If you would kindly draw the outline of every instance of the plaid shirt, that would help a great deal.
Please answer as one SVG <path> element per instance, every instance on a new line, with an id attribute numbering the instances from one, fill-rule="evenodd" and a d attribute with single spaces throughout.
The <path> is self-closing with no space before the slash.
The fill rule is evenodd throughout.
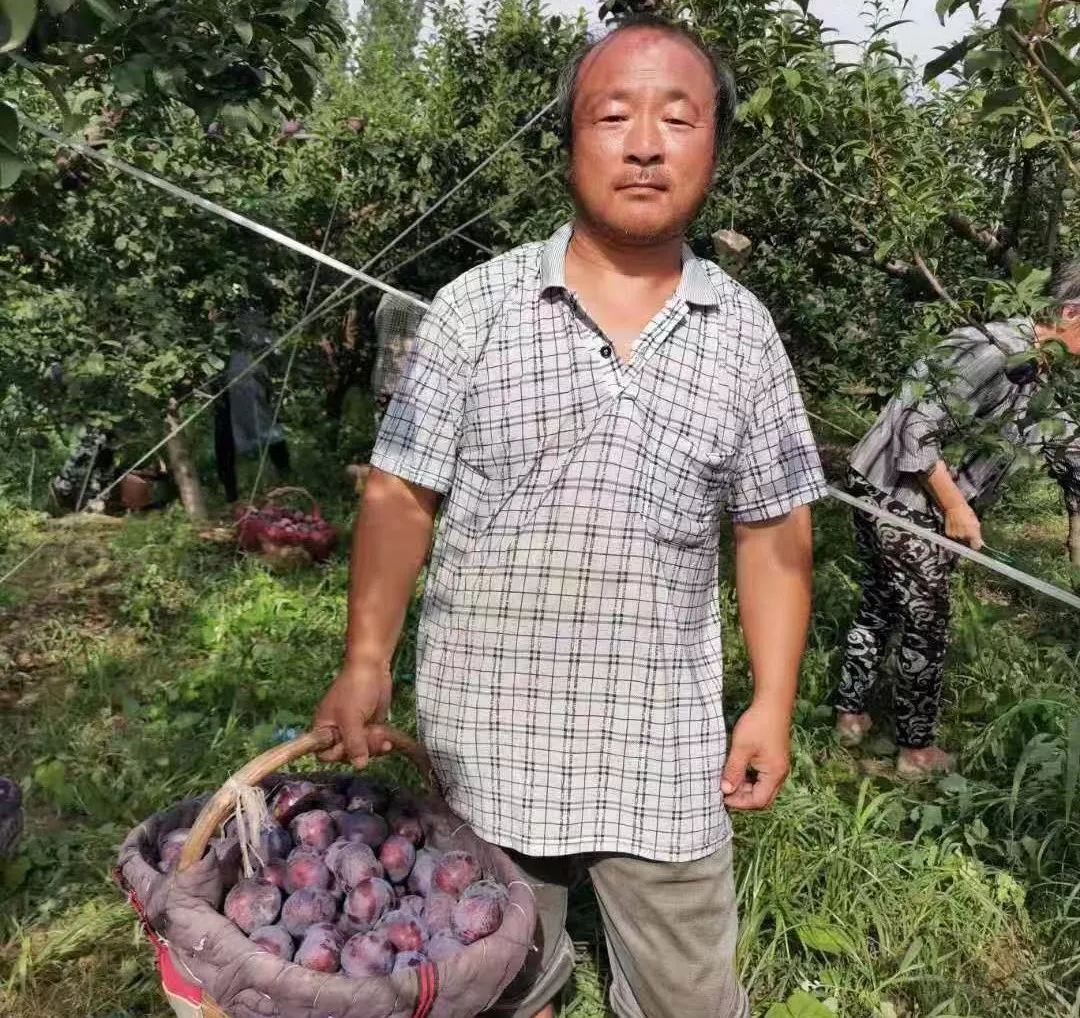
<path id="1" fill-rule="evenodd" d="M 731 833 L 719 787 L 726 746 L 718 590 L 718 522 L 725 507 L 735 521 L 767 521 L 822 496 L 825 485 L 790 364 L 769 315 L 755 298 L 716 267 L 684 249 L 681 283 L 639 337 L 629 363 L 622 364 L 564 282 L 563 266 L 572 227 L 566 225 L 546 243 L 528 244 L 465 273 L 436 296 L 382 426 L 371 461 L 376 467 L 446 495 L 432 557 L 419 631 L 417 697 L 420 728 L 450 806 L 488 840 L 535 856 L 610 851 L 659 860 L 692 860 L 717 848 Z"/>

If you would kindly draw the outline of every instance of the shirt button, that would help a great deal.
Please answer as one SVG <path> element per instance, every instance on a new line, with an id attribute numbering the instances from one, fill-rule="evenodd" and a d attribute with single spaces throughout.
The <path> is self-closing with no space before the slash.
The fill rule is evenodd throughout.
<path id="1" fill-rule="evenodd" d="M 604 344 L 600 349 L 600 355 L 606 359 L 611 357 L 612 353 L 612 349 L 610 345 Z"/>

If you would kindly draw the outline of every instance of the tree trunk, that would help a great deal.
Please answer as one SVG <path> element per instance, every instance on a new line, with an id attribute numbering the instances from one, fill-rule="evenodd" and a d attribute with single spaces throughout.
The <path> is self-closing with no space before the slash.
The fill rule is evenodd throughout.
<path id="1" fill-rule="evenodd" d="M 1064 191 L 1069 184 L 1070 174 L 1068 165 L 1064 160 L 1060 160 L 1056 179 L 1054 185 L 1054 196 L 1044 238 L 1044 263 L 1056 267 L 1057 246 L 1060 238 L 1060 227 L 1065 211 Z"/>
<path id="2" fill-rule="evenodd" d="M 1068 547 L 1071 564 L 1076 568 L 1080 569 L 1080 512 L 1071 512 L 1069 515 L 1069 528 Z"/>
<path id="3" fill-rule="evenodd" d="M 169 437 L 166 443 L 166 451 L 170 470 L 178 489 L 181 501 L 190 520 L 197 525 L 205 523 L 207 516 L 205 500 L 201 484 L 192 462 L 186 437 L 183 431 L 179 430 L 180 419 L 177 413 L 175 400 L 170 400 L 165 416 L 165 424 Z"/>

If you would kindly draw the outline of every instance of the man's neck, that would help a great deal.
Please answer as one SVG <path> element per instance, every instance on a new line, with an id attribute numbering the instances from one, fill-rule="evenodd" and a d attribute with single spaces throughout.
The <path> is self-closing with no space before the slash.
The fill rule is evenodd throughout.
<path id="1" fill-rule="evenodd" d="M 567 253 L 567 269 L 572 275 L 574 268 L 583 269 L 596 274 L 635 280 L 646 287 L 652 285 L 663 285 L 681 274 L 683 240 L 678 237 L 651 245 L 622 244 L 599 234 L 579 220 L 574 222 L 574 230 Z"/>

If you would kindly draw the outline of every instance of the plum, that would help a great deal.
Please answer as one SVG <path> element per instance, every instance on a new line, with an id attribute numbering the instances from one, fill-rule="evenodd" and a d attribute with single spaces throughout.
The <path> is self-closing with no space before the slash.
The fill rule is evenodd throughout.
<path id="1" fill-rule="evenodd" d="M 286 863 L 279 859 L 271 859 L 260 867 L 259 875 L 281 889 L 286 890 Z"/>
<path id="2" fill-rule="evenodd" d="M 426 900 L 422 917 L 430 932 L 434 933 L 451 929 L 453 912 L 456 906 L 456 898 L 434 889 Z"/>
<path id="3" fill-rule="evenodd" d="M 340 836 L 345 840 L 364 843 L 376 850 L 385 841 L 389 833 L 389 828 L 385 820 L 380 816 L 369 812 L 338 810 L 332 814 Z"/>
<path id="4" fill-rule="evenodd" d="M 273 924 L 277 919 L 282 908 L 281 901 L 282 896 L 279 888 L 269 881 L 259 877 L 254 877 L 239 881 L 226 896 L 223 913 L 242 930 L 246 933 L 250 933 L 257 928 Z"/>
<path id="5" fill-rule="evenodd" d="M 336 903 L 334 898 L 326 889 L 304 888 L 293 893 L 285 901 L 281 909 L 281 920 L 286 929 L 294 936 L 300 936 L 310 927 L 319 923 L 329 923 L 334 920 L 336 913 Z"/>
<path id="6" fill-rule="evenodd" d="M 487 879 L 476 882 L 468 886 L 461 894 L 461 899 L 479 896 L 491 897 L 498 901 L 500 905 L 504 907 L 509 903 L 510 896 L 508 889 L 503 885 L 494 880 Z"/>
<path id="7" fill-rule="evenodd" d="M 426 949 L 427 955 L 430 960 L 436 962 L 446 960 L 461 952 L 465 946 L 450 929 L 445 929 L 433 934 L 429 940 Z"/>
<path id="8" fill-rule="evenodd" d="M 481 875 L 480 867 L 476 859 L 468 853 L 461 851 L 452 851 L 445 854 L 435 867 L 432 878 L 433 885 L 443 892 L 457 897 L 471 884 L 480 879 Z"/>
<path id="9" fill-rule="evenodd" d="M 263 860 L 278 859 L 285 859 L 293 848 L 292 839 L 288 830 L 276 823 L 271 822 L 260 830 L 258 849 L 258 854 Z"/>
<path id="10" fill-rule="evenodd" d="M 365 811 L 372 814 L 381 814 L 386 808 L 390 799 L 385 788 L 377 783 L 362 777 L 354 777 L 345 788 L 345 797 L 348 811 Z"/>
<path id="11" fill-rule="evenodd" d="M 462 897 L 454 907 L 451 923 L 453 931 L 463 943 L 470 944 L 495 932 L 502 921 L 503 905 L 491 894 L 479 894 L 471 897 Z"/>
<path id="12" fill-rule="evenodd" d="M 387 813 L 386 818 L 391 832 L 405 838 L 418 847 L 423 841 L 423 829 L 420 819 L 411 807 L 404 805 L 395 807 Z"/>
<path id="13" fill-rule="evenodd" d="M 350 889 L 367 879 L 384 877 L 383 865 L 377 860 L 369 845 L 358 843 L 349 843 L 334 856 L 334 872 L 343 886 Z"/>
<path id="14" fill-rule="evenodd" d="M 389 884 L 378 878 L 367 878 L 359 882 L 348 894 L 343 905 L 343 912 L 353 923 L 361 925 L 373 923 L 389 909 L 393 900 L 392 891 Z"/>
<path id="15" fill-rule="evenodd" d="M 398 909 L 416 917 L 422 917 L 425 903 L 423 897 L 416 895 L 405 895 L 398 900 Z"/>
<path id="16" fill-rule="evenodd" d="M 331 973 L 338 971 L 340 964 L 340 955 L 343 944 L 343 937 L 335 927 L 327 924 L 320 923 L 310 926 L 304 934 L 300 945 L 296 952 L 294 960 L 303 967 L 317 971 Z"/>
<path id="17" fill-rule="evenodd" d="M 336 829 L 329 813 L 322 809 L 314 809 L 298 814 L 290 824 L 290 830 L 298 845 L 304 845 L 325 852 L 336 838 Z"/>
<path id="18" fill-rule="evenodd" d="M 396 972 L 411 968 L 415 968 L 426 963 L 428 959 L 422 952 L 416 951 L 406 951 L 398 954 L 395 959 L 392 971 Z"/>
<path id="19" fill-rule="evenodd" d="M 269 952 L 286 961 L 292 961 L 295 949 L 294 942 L 286 929 L 278 924 L 261 926 L 255 929 L 249 934 L 249 939 L 262 949 Z"/>
<path id="20" fill-rule="evenodd" d="M 287 825 L 297 813 L 303 812 L 318 793 L 316 786 L 308 781 L 302 780 L 283 784 L 274 797 L 272 811 L 275 820 L 280 824 Z"/>
<path id="21" fill-rule="evenodd" d="M 412 842 L 400 834 L 394 834 L 386 839 L 379 851 L 379 860 L 385 869 L 388 879 L 394 883 L 403 883 L 411 871 L 416 859 L 416 851 Z"/>
<path id="22" fill-rule="evenodd" d="M 384 931 L 391 944 L 399 951 L 418 951 L 422 949 L 428 938 L 427 930 L 422 921 L 398 909 L 385 914 L 380 920 L 377 928 Z"/>
<path id="23" fill-rule="evenodd" d="M 331 882 L 331 872 L 320 855 L 311 851 L 293 850 L 286 864 L 285 889 L 290 893 L 305 888 L 315 888 L 328 889 Z"/>
<path id="24" fill-rule="evenodd" d="M 159 839 L 158 846 L 159 860 L 158 869 L 164 872 L 172 872 L 179 860 L 180 855 L 190 833 L 190 828 L 178 828 L 169 832 Z"/>
<path id="25" fill-rule="evenodd" d="M 378 930 L 354 936 L 347 941 L 341 953 L 340 964 L 345 973 L 353 977 L 382 976 L 390 974 L 394 966 L 395 951 L 385 934 Z"/>
<path id="26" fill-rule="evenodd" d="M 427 896 L 431 889 L 431 882 L 435 867 L 441 858 L 441 853 L 429 848 L 422 848 L 417 851 L 415 860 L 412 870 L 409 875 L 407 885 L 409 890 L 422 896 Z"/>

